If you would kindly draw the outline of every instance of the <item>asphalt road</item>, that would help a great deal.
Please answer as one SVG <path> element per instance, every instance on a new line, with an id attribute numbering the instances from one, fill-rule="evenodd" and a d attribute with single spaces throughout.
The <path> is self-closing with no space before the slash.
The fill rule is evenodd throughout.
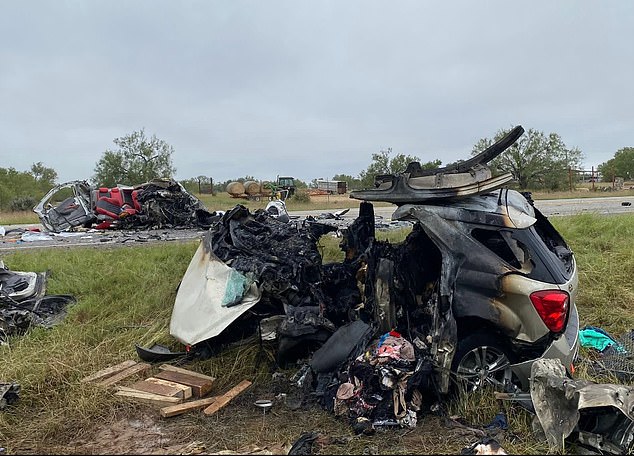
<path id="1" fill-rule="evenodd" d="M 154 243 L 159 242 L 176 242 L 202 238 L 205 231 L 193 229 L 187 230 L 171 230 L 133 231 L 89 231 L 78 233 L 74 235 L 48 235 L 52 239 L 44 240 L 22 241 L 14 229 L 42 228 L 40 224 L 3 226 L 7 235 L 0 237 L 0 254 L 20 250 L 25 250 L 43 248 L 59 248 L 79 246 L 103 247 L 110 246 L 128 246 Z M 606 215 L 625 213 L 634 213 L 634 197 L 600 197 L 598 198 L 585 198 L 542 200 L 536 200 L 535 205 L 545 216 L 550 217 L 563 216 L 587 213 Z M 350 204 L 332 210 L 332 212 L 343 209 L 350 209 L 343 217 L 346 222 L 354 220 L 358 215 L 359 200 L 350 199 Z M 374 206 L 375 215 L 381 217 L 388 222 L 397 206 Z M 310 211 L 292 211 L 290 215 L 302 219 L 309 215 L 317 217 L 324 213 L 324 209 Z M 34 232 L 35 237 L 39 236 Z"/>
<path id="2" fill-rule="evenodd" d="M 627 197 L 609 197 L 587 198 L 562 199 L 542 200 L 535 200 L 535 205 L 546 217 L 574 215 L 584 213 L 608 214 L 629 213 L 634 213 L 634 196 Z M 385 219 L 389 219 L 397 206 L 375 207 L 374 209 L 375 215 L 383 217 Z M 358 214 L 359 201 L 351 199 L 350 210 L 345 216 L 347 218 L 356 218 Z M 316 210 L 312 211 L 295 211 L 290 214 L 304 217 L 308 215 L 318 215 L 324 212 L 323 210 Z M 333 209 L 333 211 L 347 208 L 343 205 L 341 208 Z M 623 202 L 631 204 L 631 206 L 623 206 Z"/>

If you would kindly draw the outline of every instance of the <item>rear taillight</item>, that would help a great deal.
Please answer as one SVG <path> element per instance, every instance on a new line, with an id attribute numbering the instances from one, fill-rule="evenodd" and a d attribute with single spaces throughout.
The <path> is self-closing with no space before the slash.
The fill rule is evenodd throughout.
<path id="1" fill-rule="evenodd" d="M 560 290 L 544 290 L 531 293 L 530 298 L 537 312 L 550 331 L 557 333 L 561 332 L 564 328 L 567 316 L 569 305 L 569 294 Z"/>

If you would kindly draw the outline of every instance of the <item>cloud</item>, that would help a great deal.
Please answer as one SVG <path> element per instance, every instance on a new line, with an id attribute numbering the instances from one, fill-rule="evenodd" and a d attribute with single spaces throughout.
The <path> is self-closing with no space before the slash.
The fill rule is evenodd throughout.
<path id="1" fill-rule="evenodd" d="M 629 1 L 603 5 L 587 1 L 535 2 L 516 4 L 500 1 L 479 2 L 279 1 L 157 1 L 25 2 L 15 0 L 0 5 L 0 38 L 5 45 L 0 50 L 0 152 L 4 166 L 25 170 L 38 160 L 57 170 L 60 181 L 89 178 L 103 151 L 114 147 L 112 140 L 142 128 L 173 145 L 177 179 L 207 174 L 217 181 L 248 175 L 267 180 L 286 173 L 307 181 L 342 173 L 356 175 L 369 165 L 371 154 L 389 146 L 396 153 L 415 154 L 425 161 L 440 158 L 445 164 L 468 156 L 475 141 L 516 124 L 560 134 L 567 145 L 583 150 L 588 168 L 611 158 L 619 148 L 627 146 L 634 124 L 632 89 L 634 15 Z"/>

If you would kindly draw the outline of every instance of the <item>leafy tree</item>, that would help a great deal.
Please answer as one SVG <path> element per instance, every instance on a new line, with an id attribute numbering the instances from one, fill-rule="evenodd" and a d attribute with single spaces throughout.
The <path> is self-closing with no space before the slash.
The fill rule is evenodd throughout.
<path id="1" fill-rule="evenodd" d="M 31 173 L 37 182 L 44 185 L 46 187 L 50 187 L 54 186 L 57 178 L 57 173 L 54 169 L 46 167 L 42 162 L 36 162 L 31 167 Z"/>
<path id="2" fill-rule="evenodd" d="M 569 170 L 580 168 L 584 156 L 578 148 L 568 148 L 558 134 L 552 133 L 546 135 L 542 132 L 534 129 L 529 129 L 508 149 L 490 162 L 489 165 L 495 174 L 511 172 L 520 189 L 540 189 L 557 190 L 569 188 L 571 176 Z M 474 145 L 472 155 L 476 155 L 507 134 L 511 130 L 499 130 L 492 139 L 488 138 L 482 138 Z"/>
<path id="3" fill-rule="evenodd" d="M 376 175 L 389 174 L 397 174 L 404 172 L 410 162 L 421 162 L 417 156 L 398 154 L 390 159 L 392 148 L 387 149 L 382 150 L 378 153 L 372 154 L 372 162 L 366 170 L 362 171 L 359 175 L 359 179 L 362 187 L 367 188 L 373 187 Z M 431 169 L 440 166 L 441 160 L 435 160 L 421 165 L 423 169 Z"/>
<path id="4" fill-rule="evenodd" d="M 95 166 L 95 174 L 92 179 L 95 184 L 107 186 L 113 186 L 120 183 L 130 185 L 146 182 L 155 178 L 170 178 L 176 171 L 172 163 L 173 147 L 164 141 L 159 139 L 154 135 L 150 138 L 146 138 L 145 131 L 141 129 L 130 134 L 113 140 L 118 147 L 117 151 L 106 150 Z"/>
<path id="5" fill-rule="evenodd" d="M 625 147 L 618 150 L 615 154 L 613 158 L 599 165 L 598 169 L 602 176 L 604 181 L 613 181 L 615 177 L 622 177 L 626 180 L 630 180 L 634 179 L 634 147 Z"/>
<path id="6" fill-rule="evenodd" d="M 5 210 L 21 210 L 33 208 L 33 203 L 38 201 L 54 186 L 57 175 L 56 171 L 51 168 L 47 168 L 43 163 L 39 162 L 32 165 L 30 171 L 18 171 L 14 168 L 0 168 L 0 209 Z"/>
<path id="7" fill-rule="evenodd" d="M 297 178 L 294 178 L 294 183 L 296 188 L 299 189 L 304 189 L 308 188 L 308 184 L 305 182 Z"/>
<path id="8" fill-rule="evenodd" d="M 188 178 L 190 179 L 186 179 L 179 181 L 188 192 L 193 193 L 198 193 L 199 189 L 198 179 L 196 178 Z"/>
<path id="9" fill-rule="evenodd" d="M 127 168 L 125 164 L 125 158 L 123 154 L 124 153 L 107 150 L 95 166 L 95 174 L 92 180 L 95 184 L 111 187 L 119 183 L 128 183 L 127 172 Z"/>

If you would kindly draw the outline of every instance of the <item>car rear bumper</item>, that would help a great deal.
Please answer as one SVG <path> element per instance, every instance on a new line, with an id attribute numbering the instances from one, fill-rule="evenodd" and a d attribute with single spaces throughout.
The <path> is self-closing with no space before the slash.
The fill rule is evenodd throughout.
<path id="1" fill-rule="evenodd" d="M 573 304 L 570 314 L 565 332 L 559 337 L 551 343 L 541 357 L 547 359 L 559 359 L 566 368 L 568 374 L 572 375 L 573 371 L 573 364 L 577 356 L 579 348 L 579 318 L 577 308 Z M 518 378 L 522 386 L 522 390 L 528 391 L 530 387 L 531 368 L 533 363 L 536 359 L 533 359 L 512 365 L 513 372 Z"/>

